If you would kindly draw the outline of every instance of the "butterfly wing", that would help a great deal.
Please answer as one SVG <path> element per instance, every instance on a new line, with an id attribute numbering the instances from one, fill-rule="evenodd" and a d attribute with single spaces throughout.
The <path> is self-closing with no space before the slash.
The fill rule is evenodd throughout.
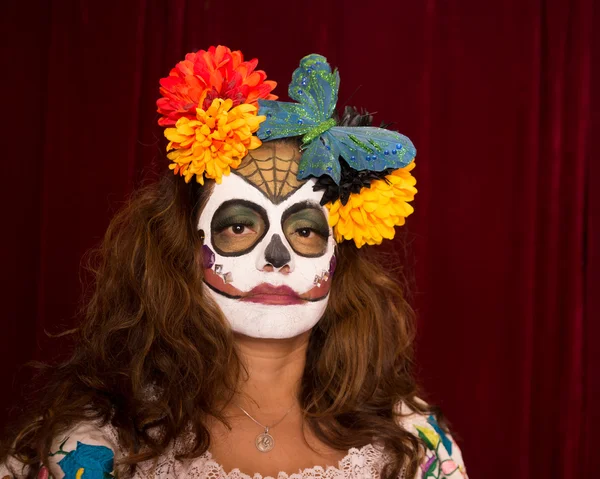
<path id="1" fill-rule="evenodd" d="M 326 132 L 327 137 L 330 148 L 344 158 L 350 167 L 358 171 L 362 170 L 381 171 L 388 168 L 401 168 L 409 164 L 416 157 L 416 150 L 409 138 L 397 132 L 375 127 L 334 127 Z"/>
<path id="2" fill-rule="evenodd" d="M 333 73 L 325 57 L 317 54 L 312 54 L 304 57 L 301 61 L 299 66 L 294 72 L 292 76 L 292 81 L 289 86 L 288 93 L 290 97 L 305 106 L 309 114 L 309 120 L 313 121 L 318 124 L 332 117 L 337 102 L 340 78 L 337 69 Z"/>
<path id="3" fill-rule="evenodd" d="M 303 135 L 317 124 L 313 121 L 305 121 L 308 115 L 305 107 L 298 103 L 283 102 L 259 99 L 259 115 L 266 115 L 266 120 L 261 123 L 257 136 L 262 140 L 272 140 L 276 139 Z"/>
<path id="4" fill-rule="evenodd" d="M 298 179 L 304 179 L 310 176 L 318 177 L 322 175 L 329 175 L 338 186 L 341 176 L 341 167 L 339 161 L 340 156 L 344 158 L 350 167 L 358 171 L 366 170 L 375 171 L 382 171 L 389 168 L 395 169 L 404 167 L 412 161 L 416 155 L 416 150 L 409 138 L 397 132 L 373 127 L 333 127 L 311 142 L 304 148 L 302 158 L 299 166 Z"/>
<path id="5" fill-rule="evenodd" d="M 341 167 L 338 160 L 338 156 L 334 150 L 320 138 L 316 138 L 315 140 L 309 143 L 303 151 L 302 157 L 299 164 L 298 171 L 298 179 L 304 179 L 313 176 L 317 178 L 325 174 L 329 175 L 338 185 L 341 177 Z"/>
<path id="6" fill-rule="evenodd" d="M 330 118 L 335 108 L 337 100 L 339 85 L 339 75 L 337 71 L 332 73 L 331 68 L 324 56 L 313 54 L 305 57 L 301 60 L 300 65 L 294 72 L 288 91 L 290 97 L 299 103 L 293 103 L 259 99 L 259 114 L 267 117 L 260 127 L 258 137 L 262 140 L 271 140 L 294 136 L 301 136 Z"/>

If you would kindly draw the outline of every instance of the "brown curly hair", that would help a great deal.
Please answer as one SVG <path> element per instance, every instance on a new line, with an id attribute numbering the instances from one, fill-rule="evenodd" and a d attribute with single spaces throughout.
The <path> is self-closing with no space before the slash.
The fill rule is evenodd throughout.
<path id="1" fill-rule="evenodd" d="M 201 239 L 195 225 L 200 212 L 212 189 L 210 182 L 203 186 L 187 184 L 171 174 L 136 192 L 111 223 L 94 257 L 95 286 L 79 327 L 72 332 L 76 344 L 70 359 L 42 369 L 39 381 L 45 385 L 28 408 L 28 417 L 15 426 L 0 450 L 0 463 L 11 456 L 29 466 L 28 477 L 36 477 L 42 463 L 46 465 L 52 440 L 79 421 L 93 419 L 117 428 L 120 443 L 129 454 L 123 461 L 132 473 L 138 462 L 159 456 L 171 441 L 191 427 L 193 439 L 184 455 L 195 458 L 207 450 L 211 441 L 205 418 L 212 416 L 226 423 L 221 404 L 231 399 L 244 372 L 231 330 L 218 307 L 202 292 Z M 361 447 L 376 440 L 382 443 L 390 459 L 382 471 L 383 479 L 392 479 L 406 467 L 407 477 L 415 476 L 422 451 L 419 440 L 399 425 L 395 407 L 401 400 L 417 412 L 434 414 L 442 421 L 439 409 L 414 400 L 419 392 L 412 374 L 413 362 L 414 314 L 404 297 L 400 283 L 378 263 L 371 248 L 357 249 L 351 241 L 337 245 L 337 265 L 326 313 L 311 332 L 299 399 L 307 424 L 322 442 L 339 450 Z M 150 430 L 158 426 L 163 434 L 150 434 Z M 148 395 L 148 385 L 153 385 L 156 394 Z"/>

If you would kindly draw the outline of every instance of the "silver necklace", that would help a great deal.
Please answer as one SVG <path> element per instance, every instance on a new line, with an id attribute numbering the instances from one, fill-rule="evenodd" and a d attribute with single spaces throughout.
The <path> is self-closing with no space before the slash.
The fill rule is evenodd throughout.
<path id="1" fill-rule="evenodd" d="M 264 428 L 264 432 L 257 435 L 255 441 L 255 445 L 258 450 L 263 453 L 271 451 L 274 447 L 275 441 L 273 437 L 268 431 L 273 428 L 283 421 L 283 420 L 293 408 L 294 404 L 292 405 L 281 419 L 274 424 L 270 426 L 266 426 L 262 424 L 253 417 L 243 408 L 237 404 L 235 405 L 240 409 L 254 422 L 261 427 Z"/>

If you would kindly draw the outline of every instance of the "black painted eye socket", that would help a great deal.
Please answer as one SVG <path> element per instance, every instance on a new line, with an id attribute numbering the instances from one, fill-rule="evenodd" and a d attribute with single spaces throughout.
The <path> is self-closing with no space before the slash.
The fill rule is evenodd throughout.
<path id="1" fill-rule="evenodd" d="M 282 228 L 289 243 L 295 252 L 300 255 L 308 257 L 317 257 L 322 255 L 326 252 L 329 235 L 329 226 L 322 208 L 309 202 L 304 202 L 291 206 L 284 214 L 282 220 Z"/>
<path id="2" fill-rule="evenodd" d="M 236 256 L 244 254 L 252 250 L 255 245 L 263 238 L 269 228 L 269 224 L 266 212 L 263 208 L 251 202 L 243 200 L 232 200 L 224 202 L 217 210 L 211 221 L 211 236 L 213 246 L 218 253 L 224 256 Z"/>

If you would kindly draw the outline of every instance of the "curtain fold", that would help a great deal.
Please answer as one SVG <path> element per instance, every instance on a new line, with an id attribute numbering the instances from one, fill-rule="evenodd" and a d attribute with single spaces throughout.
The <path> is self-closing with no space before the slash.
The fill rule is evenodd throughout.
<path id="1" fill-rule="evenodd" d="M 284 100 L 292 72 L 302 56 L 317 51 L 341 71 L 340 109 L 345 104 L 363 107 L 413 140 L 418 149 L 416 210 L 398 239 L 384 247 L 400 256 L 407 239 L 414 254 L 414 303 L 419 315 L 417 350 L 418 378 L 431 401 L 441 405 L 452 425 L 472 478 L 572 478 L 593 474 L 593 435 L 600 427 L 596 397 L 600 394 L 598 336 L 600 269 L 600 169 L 594 162 L 600 155 L 598 135 L 600 104 L 591 87 L 599 81 L 600 32 L 591 28 L 600 21 L 592 0 L 512 0 L 493 2 L 446 0 L 354 2 L 309 0 L 275 4 L 187 0 L 110 2 L 41 0 L 31 3 L 8 1 L 1 7 L 4 111 L 5 179 L 2 190 L 5 215 L 2 241 L 4 318 L 0 350 L 0 424 L 10 415 L 29 376 L 20 366 L 29 359 L 49 360 L 68 355 L 68 343 L 46 337 L 73 326 L 89 276 L 79 268 L 84 253 L 99 242 L 112 216 L 134 188 L 157 178 L 166 168 L 163 132 L 157 125 L 158 82 L 186 53 L 220 43 L 259 59 L 259 67 L 280 84 L 275 91 Z"/>

